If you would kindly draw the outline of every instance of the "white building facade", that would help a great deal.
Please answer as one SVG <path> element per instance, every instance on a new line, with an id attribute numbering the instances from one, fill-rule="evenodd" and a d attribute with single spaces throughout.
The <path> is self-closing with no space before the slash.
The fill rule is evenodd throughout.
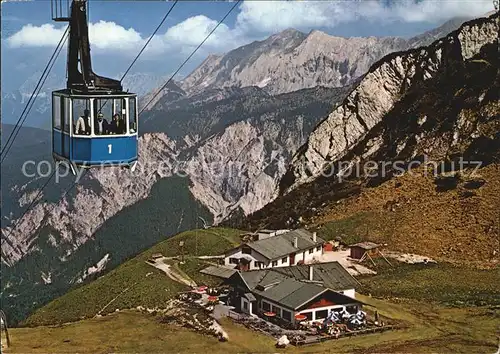
<path id="1" fill-rule="evenodd" d="M 260 240 L 243 244 L 229 251 L 225 255 L 224 262 L 225 266 L 238 265 L 241 270 L 251 270 L 291 266 L 299 264 L 307 264 L 319 259 L 323 252 L 323 245 L 324 241 L 316 236 L 316 232 L 309 235 L 303 232 L 294 234 L 292 230 L 270 236 Z"/>

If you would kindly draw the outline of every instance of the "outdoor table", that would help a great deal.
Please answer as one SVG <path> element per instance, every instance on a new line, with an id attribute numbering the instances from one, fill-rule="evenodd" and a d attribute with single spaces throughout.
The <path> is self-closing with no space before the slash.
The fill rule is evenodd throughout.
<path id="1" fill-rule="evenodd" d="M 298 314 L 294 316 L 296 320 L 301 321 L 303 321 L 307 319 L 307 316 L 300 314 Z"/>

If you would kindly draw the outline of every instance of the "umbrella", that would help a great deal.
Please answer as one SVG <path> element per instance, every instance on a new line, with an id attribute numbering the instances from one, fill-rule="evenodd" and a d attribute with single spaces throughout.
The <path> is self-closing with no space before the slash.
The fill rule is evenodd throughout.
<path id="1" fill-rule="evenodd" d="M 268 317 L 272 317 L 276 316 L 276 313 L 272 312 L 265 312 L 264 315 Z"/>
<path id="2" fill-rule="evenodd" d="M 294 316 L 296 320 L 301 321 L 303 321 L 307 319 L 307 316 L 300 314 L 298 314 Z"/>
<path id="3" fill-rule="evenodd" d="M 216 296 L 208 296 L 208 301 L 210 302 L 214 302 L 218 301 L 218 297 Z"/>

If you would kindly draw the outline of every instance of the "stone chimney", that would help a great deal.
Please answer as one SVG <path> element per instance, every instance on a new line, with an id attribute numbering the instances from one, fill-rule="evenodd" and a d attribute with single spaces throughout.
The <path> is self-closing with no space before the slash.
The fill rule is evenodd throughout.
<path id="1" fill-rule="evenodd" d="M 309 265 L 309 279 L 307 280 L 312 281 L 313 281 L 313 266 L 311 265 Z"/>
<path id="2" fill-rule="evenodd" d="M 315 232 L 312 233 L 312 238 L 313 242 L 317 242 L 317 233 Z"/>
<path id="3" fill-rule="evenodd" d="M 293 246 L 296 248 L 298 248 L 298 238 L 296 235 L 293 240 Z"/>

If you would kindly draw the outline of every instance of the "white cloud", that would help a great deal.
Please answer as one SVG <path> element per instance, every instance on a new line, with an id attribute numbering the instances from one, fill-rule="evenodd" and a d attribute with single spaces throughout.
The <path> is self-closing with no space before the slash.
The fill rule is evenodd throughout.
<path id="1" fill-rule="evenodd" d="M 129 50 L 134 49 L 143 45 L 143 40 L 140 34 L 132 28 L 127 29 L 113 22 L 100 21 L 97 23 L 89 25 L 89 39 L 92 44 L 92 48 L 101 49 L 118 49 Z"/>
<path id="2" fill-rule="evenodd" d="M 412 22 L 441 22 L 456 16 L 480 16 L 493 9 L 492 1 L 488 0 L 423 0 L 419 1 L 413 0 L 396 0 L 389 6 L 375 0 L 352 0 L 350 1 L 245 1 L 240 8 L 240 12 L 237 17 L 237 26 L 247 32 L 257 31 L 262 32 L 275 32 L 290 28 L 316 28 L 320 27 L 331 28 L 343 23 L 347 23 L 359 20 L 366 20 L 384 23 L 393 21 Z"/>
<path id="3" fill-rule="evenodd" d="M 57 28 L 51 24 L 46 24 L 39 26 L 34 26 L 30 24 L 21 27 L 23 28 L 11 36 L 6 40 L 11 47 L 48 47 L 56 46 L 63 34 L 64 34 L 65 28 Z"/>
<path id="4" fill-rule="evenodd" d="M 490 0 L 422 0 L 418 2 L 414 0 L 395 0 L 388 6 L 379 1 L 369 0 L 347 0 L 343 1 L 246 1 L 241 3 L 234 28 L 230 28 L 225 24 L 221 24 L 201 49 L 199 56 L 211 52 L 220 52 L 236 47 L 254 39 L 289 28 L 295 28 L 305 30 L 315 28 L 329 28 L 358 20 L 365 20 L 386 23 L 391 21 L 414 22 L 440 22 L 456 16 L 479 16 L 491 10 L 493 6 Z M 202 15 L 198 15 L 187 19 L 171 27 L 164 33 L 155 36 L 144 53 L 148 56 L 167 53 L 182 54 L 189 52 L 201 42 L 216 25 L 218 21 Z M 109 51 L 116 51 L 133 56 L 140 49 L 147 39 L 148 34 L 141 34 L 132 28 L 126 28 L 113 22 L 100 21 L 89 25 L 89 34 L 92 48 L 98 52 Z M 27 25 L 8 38 L 7 42 L 12 47 L 56 47 L 64 31 L 64 27 L 56 27 L 50 23 L 39 26 Z"/>
<path id="5" fill-rule="evenodd" d="M 202 42 L 217 25 L 218 21 L 209 18 L 203 15 L 198 15 L 187 19 L 176 25 L 169 28 L 165 34 L 160 37 L 164 43 L 164 47 L 184 52 L 190 52 Z M 240 45 L 244 44 L 245 40 L 238 29 L 231 29 L 225 24 L 221 24 L 206 41 L 202 47 L 204 51 L 221 51 Z M 158 46 L 152 45 L 153 50 Z"/>
<path id="6" fill-rule="evenodd" d="M 246 1 L 240 7 L 240 12 L 237 17 L 237 26 L 242 28 L 243 32 L 250 32 L 254 31 L 263 32 L 274 32 L 289 28 L 320 27 L 332 27 L 338 23 L 340 19 L 347 21 L 352 20 L 350 12 L 340 13 L 340 9 L 350 6 L 345 2 L 318 1 Z"/>
<path id="7" fill-rule="evenodd" d="M 202 15 L 198 15 L 187 19 L 171 27 L 163 34 L 155 35 L 146 49 L 145 54 L 160 54 L 166 52 L 178 52 L 192 51 L 212 30 L 218 22 Z M 93 51 L 115 51 L 128 52 L 132 57 L 141 48 L 149 37 L 143 36 L 131 27 L 127 29 L 113 22 L 100 21 L 96 23 L 89 23 L 89 38 Z M 34 26 L 28 23 L 6 40 L 11 48 L 30 47 L 55 47 L 64 33 L 66 27 L 57 27 L 52 24 L 44 24 L 40 26 Z M 229 48 L 239 44 L 243 39 L 237 36 L 238 31 L 232 30 L 225 24 L 221 24 L 205 43 L 203 48 L 207 50 L 219 50 Z"/>
<path id="8" fill-rule="evenodd" d="M 364 6 L 360 7 L 360 12 L 363 17 L 375 20 L 384 21 L 399 20 L 405 22 L 421 22 L 425 21 L 432 22 L 440 22 L 455 17 L 478 17 L 485 14 L 493 9 L 493 3 L 489 0 L 443 0 L 439 1 L 433 0 L 424 0 L 420 1 L 410 0 L 398 0 L 390 7 L 384 7 L 379 2 L 369 1 L 364 2 Z M 370 9 L 374 9 L 374 14 L 370 13 Z"/>
<path id="9" fill-rule="evenodd" d="M 164 37 L 167 42 L 170 41 L 174 43 L 184 43 L 190 46 L 197 46 L 213 29 L 217 25 L 217 21 L 211 19 L 203 15 L 199 15 L 197 16 L 191 17 L 180 23 L 169 28 L 165 34 Z M 231 36 L 231 32 L 228 26 L 224 24 L 221 24 L 211 37 L 206 42 L 207 45 L 213 45 L 226 36 Z"/>
<path id="10" fill-rule="evenodd" d="M 92 48 L 101 49 L 134 49 L 143 43 L 141 35 L 132 28 L 127 29 L 113 22 L 99 21 L 101 22 L 89 24 L 89 38 L 92 44 Z M 65 27 L 56 27 L 52 24 L 44 24 L 40 26 L 34 26 L 30 24 L 24 26 L 17 32 L 7 39 L 8 43 L 11 47 L 56 47 L 65 31 Z"/>

